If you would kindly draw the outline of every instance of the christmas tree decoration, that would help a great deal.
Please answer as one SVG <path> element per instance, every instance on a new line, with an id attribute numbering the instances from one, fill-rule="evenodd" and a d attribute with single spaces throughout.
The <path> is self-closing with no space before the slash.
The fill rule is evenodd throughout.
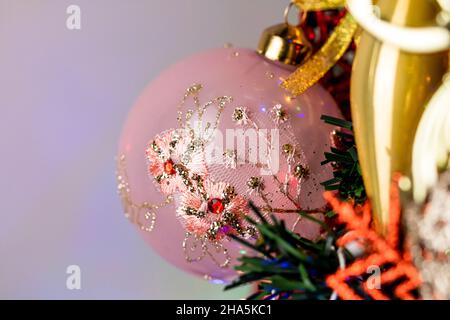
<path id="1" fill-rule="evenodd" d="M 366 190 L 373 208 L 375 222 L 379 231 L 386 234 L 389 221 L 389 186 L 394 172 L 399 172 L 406 175 L 410 175 L 413 141 L 417 127 L 428 100 L 439 86 L 447 69 L 448 56 L 446 52 L 427 54 L 412 53 L 401 50 L 405 45 L 395 46 L 391 43 L 378 40 L 370 32 L 373 25 L 379 26 L 375 23 L 367 23 L 369 30 L 363 32 L 359 40 L 353 70 L 351 85 L 351 108 L 359 157 Z M 384 19 L 392 24 L 402 27 L 422 27 L 434 25 L 439 9 L 437 2 L 416 0 L 395 1 L 379 0 L 377 4 Z M 368 9 L 361 14 L 372 12 Z M 415 43 L 422 43 L 416 38 Z M 438 48 L 430 46 L 430 50 Z M 440 33 L 443 28 L 438 28 Z"/>
<path id="2" fill-rule="evenodd" d="M 372 0 L 292 0 L 284 14 L 284 22 L 264 30 L 256 50 L 226 47 L 200 53 L 183 60 L 166 70 L 146 88 L 129 114 L 119 145 L 117 177 L 119 193 L 128 219 L 136 226 L 147 244 L 173 265 L 215 283 L 228 283 L 226 289 L 254 283 L 258 289 L 248 299 L 343 299 L 362 300 L 413 299 L 444 299 L 449 297 L 449 160 L 450 148 L 449 77 L 444 77 L 449 65 L 450 32 L 448 28 L 449 0 L 378 0 L 375 12 Z M 300 24 L 292 25 L 287 18 L 297 7 Z"/>
<path id="3" fill-rule="evenodd" d="M 279 86 L 300 64 L 307 62 L 311 52 L 311 45 L 301 29 L 286 22 L 264 31 L 257 51 L 230 47 L 212 50 L 195 55 L 180 62 L 165 71 L 146 88 L 130 113 L 120 140 L 118 170 L 119 191 L 128 218 L 136 224 L 145 241 L 162 256 L 177 267 L 215 282 L 230 281 L 236 274 L 234 268 L 238 255 L 254 250 L 231 239 L 237 237 L 253 243 L 261 236 L 247 218 L 259 219 L 249 209 L 250 200 L 262 213 L 262 218 L 273 213 L 290 230 L 302 235 L 306 239 L 316 239 L 322 232 L 321 225 L 315 222 L 324 219 L 325 202 L 321 195 L 323 187 L 320 183 L 332 177 L 332 165 L 321 165 L 322 156 L 332 143 L 330 136 L 334 128 L 320 121 L 321 115 L 339 116 L 340 112 L 331 96 L 317 83 L 295 98 Z M 306 219 L 299 212 L 307 214 Z"/>

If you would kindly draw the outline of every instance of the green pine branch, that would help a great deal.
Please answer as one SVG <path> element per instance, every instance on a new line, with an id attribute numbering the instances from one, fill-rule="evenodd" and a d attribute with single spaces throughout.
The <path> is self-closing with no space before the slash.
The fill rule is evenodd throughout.
<path id="1" fill-rule="evenodd" d="M 358 159 L 356 146 L 354 137 L 352 133 L 353 127 L 351 122 L 344 120 L 324 115 L 320 118 L 326 123 L 344 129 L 336 132 L 336 137 L 339 147 L 331 147 L 329 152 L 324 152 L 325 160 L 320 164 L 324 165 L 330 163 L 333 165 L 333 178 L 321 183 L 325 190 L 336 190 L 343 200 L 352 200 L 358 203 L 363 203 L 366 199 L 366 195 Z"/>
<path id="2" fill-rule="evenodd" d="M 254 244 L 236 236 L 230 236 L 253 250 L 255 256 L 244 256 L 238 259 L 241 264 L 235 268 L 241 272 L 241 276 L 224 289 L 227 290 L 250 283 L 259 282 L 257 291 L 247 299 L 329 299 L 332 292 L 325 284 L 326 275 L 334 273 L 339 266 L 336 252 L 333 247 L 337 235 L 331 229 L 326 233 L 328 236 L 318 241 L 311 241 L 287 229 L 283 221 L 271 216 L 269 221 L 262 216 L 257 208 L 251 207 L 260 220 L 258 222 L 248 217 L 248 222 L 256 227 L 260 236 L 259 240 Z"/>

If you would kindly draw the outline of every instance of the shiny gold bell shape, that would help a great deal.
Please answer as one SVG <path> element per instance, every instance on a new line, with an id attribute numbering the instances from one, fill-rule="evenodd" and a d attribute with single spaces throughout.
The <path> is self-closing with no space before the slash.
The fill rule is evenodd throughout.
<path id="1" fill-rule="evenodd" d="M 448 53 L 444 52 L 435 54 L 415 54 L 404 52 L 393 46 L 379 41 L 366 32 L 362 32 L 359 39 L 352 73 L 351 90 L 352 115 L 358 151 L 365 187 L 373 208 L 375 224 L 380 232 L 385 233 L 389 216 L 391 179 L 394 171 L 410 176 L 412 147 L 416 130 L 427 101 L 442 82 L 442 78 L 447 69 Z M 376 3 L 380 9 L 382 19 L 398 26 L 420 27 L 434 25 L 439 8 L 435 0 L 380 0 Z"/>

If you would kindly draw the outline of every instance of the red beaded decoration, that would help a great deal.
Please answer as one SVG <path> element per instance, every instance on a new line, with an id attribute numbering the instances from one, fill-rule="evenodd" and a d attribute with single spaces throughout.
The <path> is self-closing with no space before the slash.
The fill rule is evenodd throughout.
<path id="1" fill-rule="evenodd" d="M 217 198 L 212 198 L 214 199 L 209 200 L 208 205 L 208 210 L 213 213 L 215 214 L 219 214 L 223 212 L 225 208 L 224 204 L 222 200 Z"/>
<path id="2" fill-rule="evenodd" d="M 164 172 L 168 174 L 169 175 L 173 175 L 177 172 L 176 171 L 174 167 L 174 162 L 170 159 L 164 163 Z"/>

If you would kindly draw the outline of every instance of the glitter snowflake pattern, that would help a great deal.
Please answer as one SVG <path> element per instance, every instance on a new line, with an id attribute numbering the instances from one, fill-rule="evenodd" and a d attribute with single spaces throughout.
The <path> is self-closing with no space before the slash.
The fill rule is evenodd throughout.
<path id="1" fill-rule="evenodd" d="M 246 125 L 248 124 L 250 119 L 249 117 L 247 108 L 242 106 L 240 107 L 236 107 L 232 115 L 232 120 L 238 125 Z"/>
<path id="2" fill-rule="evenodd" d="M 282 124 L 288 121 L 289 117 L 287 112 L 284 107 L 280 104 L 277 104 L 272 108 L 271 113 L 272 118 L 277 125 Z"/>

